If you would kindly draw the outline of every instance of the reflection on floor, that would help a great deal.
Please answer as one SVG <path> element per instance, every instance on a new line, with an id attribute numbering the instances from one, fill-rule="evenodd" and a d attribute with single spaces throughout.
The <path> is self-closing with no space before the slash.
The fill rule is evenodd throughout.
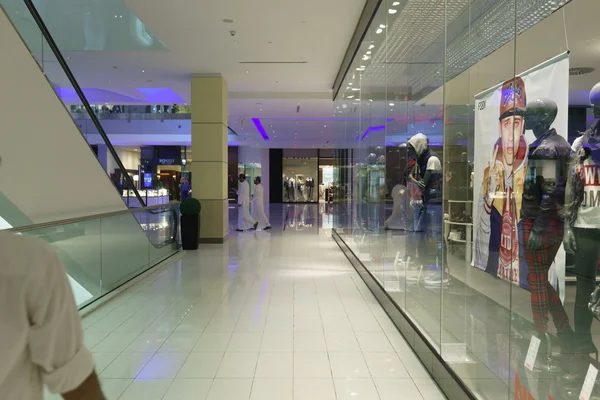
<path id="1" fill-rule="evenodd" d="M 479 399 L 499 400 L 531 398 L 541 400 L 578 399 L 589 364 L 598 362 L 587 357 L 556 356 L 556 337 L 552 334 L 549 338 L 552 347 L 550 351 L 541 348 L 533 371 L 526 369 L 524 363 L 534 330 L 530 299 L 530 293 L 475 268 L 465 261 L 464 249 L 450 247 L 445 251 L 448 269 L 442 277 L 441 269 L 433 262 L 425 263 L 422 269 L 420 263 L 409 257 L 415 253 L 414 238 L 402 231 L 387 231 L 382 228 L 386 209 L 380 205 L 367 205 L 360 211 L 343 208 L 334 224 L 336 230 L 357 256 L 417 326 L 421 327 L 431 343 L 439 349 L 444 358 Z M 567 287 L 565 306 L 573 322 L 574 287 Z M 593 338 L 598 344 L 598 324 L 594 324 Z"/>
<path id="2" fill-rule="evenodd" d="M 104 389 L 109 399 L 138 400 L 199 400 L 250 400 L 389 399 L 432 400 L 444 398 L 418 360 L 344 256 L 331 237 L 332 214 L 329 205 L 272 205 L 270 211 L 272 231 L 233 233 L 225 245 L 205 245 L 131 289 L 84 319 L 86 344 L 93 352 Z M 237 221 L 234 213 L 229 220 Z"/>

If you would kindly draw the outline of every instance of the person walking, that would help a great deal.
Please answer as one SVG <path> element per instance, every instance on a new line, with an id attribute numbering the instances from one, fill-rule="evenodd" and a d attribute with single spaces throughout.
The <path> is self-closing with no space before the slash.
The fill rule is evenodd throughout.
<path id="1" fill-rule="evenodd" d="M 264 194 L 260 175 L 254 179 L 255 189 L 252 198 L 252 217 L 257 221 L 258 225 L 265 230 L 271 229 L 271 226 L 265 213 L 264 208 Z"/>
<path id="2" fill-rule="evenodd" d="M 245 174 L 239 174 L 239 180 L 240 184 L 237 192 L 238 214 L 238 229 L 235 231 L 242 232 L 248 229 L 257 229 L 258 224 L 250 214 L 250 188 L 245 176 Z"/>
<path id="3" fill-rule="evenodd" d="M 182 201 L 190 197 L 190 193 L 191 189 L 189 182 L 186 178 L 181 178 L 180 185 L 180 193 L 181 201 Z"/>
<path id="4" fill-rule="evenodd" d="M 59 394 L 66 400 L 105 400 L 94 367 L 94 360 L 84 344 L 80 317 L 66 273 L 55 251 L 47 243 L 27 235 L 14 235 L 8 232 L 0 232 L 0 323 L 1 329 L 0 352 L 2 359 L 0 363 L 0 398 L 8 400 L 42 400 L 44 385 L 53 393 Z"/>

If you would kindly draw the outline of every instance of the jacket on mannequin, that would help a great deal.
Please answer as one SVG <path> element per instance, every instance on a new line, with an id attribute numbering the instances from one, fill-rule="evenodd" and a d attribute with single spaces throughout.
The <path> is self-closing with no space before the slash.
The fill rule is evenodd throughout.
<path id="1" fill-rule="evenodd" d="M 413 153 L 416 158 L 416 164 L 409 177 L 410 181 L 418 185 L 423 193 L 423 200 L 425 205 L 432 203 L 442 203 L 442 166 L 439 157 L 434 152 L 430 150 L 427 137 L 423 133 L 418 133 L 408 140 L 408 150 Z"/>
<path id="2" fill-rule="evenodd" d="M 552 99 L 535 99 L 528 102 L 525 112 L 525 128 L 533 131 L 536 138 L 529 146 L 527 158 L 528 160 L 523 189 L 522 203 L 519 224 L 519 247 L 524 257 L 520 257 L 520 281 L 522 288 L 527 281 L 531 294 L 531 305 L 533 318 L 536 329 L 541 335 L 548 332 L 548 316 L 550 312 L 562 347 L 570 346 L 572 335 L 568 317 L 558 293 L 548 280 L 549 271 L 562 243 L 564 220 L 563 211 L 568 162 L 570 155 L 570 145 L 552 126 L 558 112 L 558 105 Z"/>
<path id="3" fill-rule="evenodd" d="M 565 250 L 575 254 L 575 270 L 577 282 L 576 291 L 574 321 L 578 354 L 599 353 L 591 337 L 592 317 L 600 318 L 599 299 L 596 287 L 596 273 L 600 256 L 599 240 L 600 236 L 600 183 L 598 175 L 600 164 L 600 82 L 591 89 L 590 100 L 596 120 L 588 130 L 579 138 L 574 141 L 572 148 L 572 167 L 569 172 L 565 204 L 566 214 L 566 223 L 564 240 Z"/>

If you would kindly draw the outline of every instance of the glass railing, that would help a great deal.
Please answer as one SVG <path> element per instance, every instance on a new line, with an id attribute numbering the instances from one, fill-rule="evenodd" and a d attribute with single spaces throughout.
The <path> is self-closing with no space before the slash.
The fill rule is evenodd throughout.
<path id="1" fill-rule="evenodd" d="M 66 269 L 77 304 L 80 309 L 90 304 L 178 252 L 178 203 L 135 209 L 119 212 L 42 224 L 26 226 L 12 229 L 16 233 L 37 237 L 49 243 L 57 252 Z"/>
<path id="2" fill-rule="evenodd" d="M 91 120 L 92 124 L 83 124 L 73 121 L 87 141 L 89 137 L 95 138 L 100 137 L 107 148 L 106 154 L 97 154 L 100 163 L 116 188 L 124 181 L 129 188 L 135 188 L 133 180 L 124 167 L 103 128 L 69 66 L 68 61 L 71 57 L 64 57 L 61 50 L 52 37 L 53 32 L 49 30 L 31 0 L 0 0 L 0 6 L 8 17 L 44 73 L 49 83 L 54 89 L 66 108 L 70 110 L 70 104 L 65 100 L 76 101 L 87 114 Z M 145 205 L 137 190 L 133 189 L 138 204 Z M 90 147 L 90 153 L 94 154 Z"/>

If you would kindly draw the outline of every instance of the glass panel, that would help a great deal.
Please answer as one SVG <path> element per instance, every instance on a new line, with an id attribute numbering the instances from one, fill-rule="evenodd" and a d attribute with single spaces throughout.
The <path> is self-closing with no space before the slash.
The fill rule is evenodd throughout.
<path id="1" fill-rule="evenodd" d="M 56 251 L 66 270 L 78 307 L 82 308 L 129 280 L 179 251 L 178 242 L 178 210 L 174 207 L 168 206 L 163 209 L 152 210 L 62 225 L 24 232 L 23 234 L 36 237 L 49 243 Z"/>
<path id="2" fill-rule="evenodd" d="M 109 292 L 144 269 L 149 262 L 148 239 L 142 230 L 134 215 L 121 215 L 114 217 L 106 218 L 102 219 L 102 233 L 103 293 Z"/>
<path id="3" fill-rule="evenodd" d="M 102 279 L 102 244 L 100 219 L 41 229 L 24 233 L 29 236 L 34 236 L 49 243 L 56 251 L 67 272 L 77 305 L 81 307 L 98 298 L 102 293 L 101 287 Z"/>
<path id="4" fill-rule="evenodd" d="M 598 220 L 594 219 L 598 204 L 598 164 L 596 123 L 598 99 L 597 77 L 589 68 L 597 68 L 597 60 L 587 56 L 591 44 L 600 38 L 597 30 L 590 25 L 600 8 L 598 2 L 578 1 L 567 2 L 517 1 L 517 26 L 519 30 L 516 52 L 516 71 L 522 79 L 526 93 L 525 130 L 524 139 L 528 146 L 524 175 L 521 210 L 518 229 L 521 283 L 512 286 L 511 303 L 512 323 L 510 347 L 514 360 L 511 364 L 511 393 L 539 398 L 571 398 L 592 399 L 598 396 L 598 382 L 595 378 L 583 384 L 591 365 L 593 372 L 598 366 L 599 325 L 597 321 L 597 281 L 599 254 Z M 535 359 L 526 359 L 531 342 L 540 345 Z"/>

